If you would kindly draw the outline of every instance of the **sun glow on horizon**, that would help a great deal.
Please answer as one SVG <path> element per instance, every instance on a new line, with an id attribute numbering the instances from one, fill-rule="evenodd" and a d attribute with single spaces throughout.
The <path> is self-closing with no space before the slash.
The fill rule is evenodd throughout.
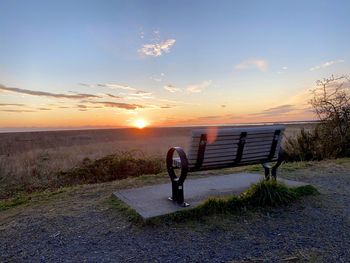
<path id="1" fill-rule="evenodd" d="M 134 122 L 134 126 L 140 129 L 142 129 L 147 126 L 148 126 L 149 123 L 145 120 L 143 119 L 138 119 Z"/>

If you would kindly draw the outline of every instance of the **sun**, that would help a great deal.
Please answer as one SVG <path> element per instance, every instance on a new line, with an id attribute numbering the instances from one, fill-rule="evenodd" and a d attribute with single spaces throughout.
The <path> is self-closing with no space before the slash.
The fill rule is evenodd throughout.
<path id="1" fill-rule="evenodd" d="M 142 119 L 137 119 L 134 124 L 135 126 L 136 127 L 140 129 L 141 129 L 147 126 L 148 124 L 148 122 L 146 120 Z"/>

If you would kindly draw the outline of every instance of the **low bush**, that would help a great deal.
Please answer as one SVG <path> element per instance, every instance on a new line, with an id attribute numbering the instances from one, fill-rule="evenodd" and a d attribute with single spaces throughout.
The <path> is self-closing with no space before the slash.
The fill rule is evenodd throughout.
<path id="1" fill-rule="evenodd" d="M 67 171 L 58 173 L 56 182 L 58 186 L 67 185 L 72 185 L 88 183 L 96 183 L 124 179 L 128 177 L 135 177 L 147 174 L 157 174 L 164 171 L 164 160 L 160 158 L 146 156 L 140 152 L 123 152 L 111 155 L 92 161 L 89 159 L 84 159 L 81 165 Z"/>
<path id="2" fill-rule="evenodd" d="M 128 151 L 126 152 L 120 152 L 93 160 L 86 158 L 79 164 L 72 168 L 67 170 L 52 172 L 45 175 L 31 173 L 20 177 L 12 176 L 14 177 L 6 176 L 2 177 L 0 164 L 0 199 L 7 199 L 16 196 L 20 193 L 29 193 L 51 189 L 51 190 L 66 186 L 70 186 L 82 184 L 87 184 L 104 182 L 123 179 L 129 177 L 135 177 L 147 174 L 157 174 L 165 170 L 165 163 L 163 159 L 159 157 L 149 156 L 140 151 Z"/>
<path id="3" fill-rule="evenodd" d="M 329 123 L 318 123 L 313 130 L 307 131 L 303 129 L 295 137 L 291 137 L 287 138 L 284 145 L 285 155 L 285 159 L 287 162 L 294 161 L 309 161 L 339 158 L 344 157 L 350 157 L 350 134 L 342 140 L 339 139 L 339 134 L 335 128 Z"/>

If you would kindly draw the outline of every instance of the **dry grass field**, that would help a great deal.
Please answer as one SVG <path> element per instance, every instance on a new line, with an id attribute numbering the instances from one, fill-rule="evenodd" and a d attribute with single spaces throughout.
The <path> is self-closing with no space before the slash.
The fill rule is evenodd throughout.
<path id="1" fill-rule="evenodd" d="M 61 171 L 65 171 L 81 164 L 84 159 L 88 158 L 94 160 L 112 154 L 135 150 L 139 152 L 137 155 L 160 158 L 164 158 L 168 149 L 173 146 L 180 146 L 185 149 L 189 146 L 190 135 L 193 127 L 181 127 L 177 128 L 153 128 L 137 129 L 133 128 L 123 129 L 93 130 L 67 131 L 31 132 L 13 133 L 6 133 L 0 134 L 0 198 L 8 195 L 9 191 L 17 189 L 28 189 L 28 186 L 34 190 L 44 185 L 49 185 L 54 175 Z M 285 136 L 294 136 L 303 127 L 310 130 L 314 124 L 289 124 L 286 129 Z"/>

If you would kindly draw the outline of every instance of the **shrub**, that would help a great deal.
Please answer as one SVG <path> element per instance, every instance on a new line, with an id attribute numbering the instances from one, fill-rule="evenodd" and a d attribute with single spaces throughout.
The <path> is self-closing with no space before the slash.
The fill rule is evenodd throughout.
<path id="1" fill-rule="evenodd" d="M 164 162 L 161 158 L 153 157 L 148 157 L 140 152 L 133 151 L 129 152 L 123 152 L 111 155 L 92 161 L 89 159 L 84 159 L 80 166 L 67 171 L 58 173 L 56 182 L 58 186 L 67 185 L 71 185 L 87 183 L 95 183 L 104 182 L 140 176 L 146 174 L 156 174 L 162 172 L 164 169 Z"/>
<path id="2" fill-rule="evenodd" d="M 302 130 L 296 137 L 288 138 L 285 143 L 286 161 L 294 161 L 317 160 L 350 156 L 350 82 L 348 76 L 343 76 L 336 78 L 332 75 L 330 78 L 317 81 L 317 86 L 312 92 L 313 98 L 309 101 L 320 121 L 313 131 L 308 131 Z"/>

